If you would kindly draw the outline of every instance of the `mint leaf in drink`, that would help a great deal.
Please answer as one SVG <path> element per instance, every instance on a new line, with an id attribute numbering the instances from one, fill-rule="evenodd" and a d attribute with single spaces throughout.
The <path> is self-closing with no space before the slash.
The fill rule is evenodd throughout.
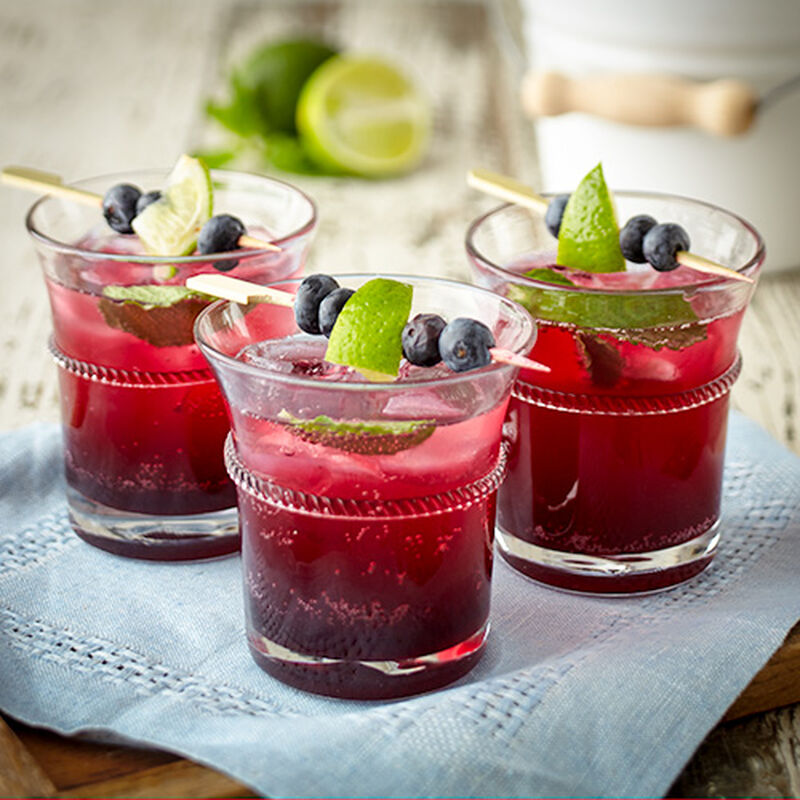
<path id="1" fill-rule="evenodd" d="M 615 345 L 600 336 L 580 331 L 576 333 L 576 339 L 585 366 L 589 373 L 594 384 L 605 388 L 612 388 L 621 377 L 624 367 L 624 359 Z"/>
<path id="2" fill-rule="evenodd" d="M 688 301 L 679 294 L 622 294 L 576 293 L 516 284 L 509 284 L 508 297 L 524 306 L 537 319 L 570 324 L 583 329 L 610 331 L 615 338 L 650 347 L 655 350 L 665 347 L 678 350 L 706 338 L 707 331 Z M 531 269 L 523 276 L 556 286 L 576 285 L 564 272 L 548 267 Z"/>
<path id="3" fill-rule="evenodd" d="M 420 444 L 428 438 L 436 428 L 432 420 L 389 421 L 381 422 L 337 421 L 323 414 L 311 420 L 302 420 L 284 410 L 279 413 L 279 420 L 295 435 L 304 440 L 314 444 L 363 455 L 392 455 Z"/>
<path id="4" fill-rule="evenodd" d="M 193 343 L 193 327 L 196 316 L 211 300 L 208 296 L 179 285 L 136 285 L 132 286 L 105 286 L 99 302 L 99 309 L 106 323 L 111 327 L 131 334 L 155 347 L 183 346 Z"/>
<path id="5" fill-rule="evenodd" d="M 167 285 L 147 284 L 145 285 L 119 286 L 106 286 L 103 290 L 103 296 L 113 300 L 136 304 L 146 309 L 171 306 L 190 297 L 200 297 L 208 299 L 206 295 L 181 285 Z"/>

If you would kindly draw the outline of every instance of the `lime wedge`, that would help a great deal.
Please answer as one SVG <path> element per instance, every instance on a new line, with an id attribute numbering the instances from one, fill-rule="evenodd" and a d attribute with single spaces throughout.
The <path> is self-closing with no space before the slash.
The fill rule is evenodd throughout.
<path id="1" fill-rule="evenodd" d="M 344 305 L 332 330 L 324 358 L 329 362 L 355 368 L 371 381 L 391 381 L 397 376 L 402 355 L 402 332 L 410 313 L 413 290 L 410 285 L 389 279 L 377 278 L 369 281 L 359 288 Z"/>
<path id="2" fill-rule="evenodd" d="M 200 229 L 211 216 L 213 197 L 211 178 L 207 167 L 201 160 L 184 154 L 180 158 L 169 177 L 160 199 L 146 207 L 132 222 L 132 227 L 139 237 L 147 253 L 152 255 L 175 256 L 188 255 L 194 251 Z"/>
<path id="3" fill-rule="evenodd" d="M 424 152 L 429 132 L 429 105 L 411 82 L 392 65 L 376 58 L 340 55 L 331 57 L 312 73 L 300 95 L 297 108 L 297 126 L 309 155 L 324 168 L 371 177 L 380 177 L 407 171 L 419 162 Z"/>
<path id="4" fill-rule="evenodd" d="M 625 260 L 621 252 L 619 242 L 619 231 L 612 199 L 604 179 L 602 165 L 598 165 L 587 174 L 570 197 L 565 208 L 560 227 L 558 241 L 557 264 L 594 273 L 625 271 Z"/>

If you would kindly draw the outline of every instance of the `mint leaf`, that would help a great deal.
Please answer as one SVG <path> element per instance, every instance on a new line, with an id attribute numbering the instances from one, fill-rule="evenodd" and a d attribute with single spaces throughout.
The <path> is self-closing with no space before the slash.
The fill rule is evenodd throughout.
<path id="1" fill-rule="evenodd" d="M 133 286 L 106 286 L 99 301 L 99 309 L 109 327 L 124 331 L 156 347 L 183 346 L 193 344 L 193 326 L 196 316 L 212 299 L 206 295 L 177 285 L 137 285 Z"/>
<path id="2" fill-rule="evenodd" d="M 163 285 L 149 284 L 147 285 L 117 286 L 108 286 L 103 288 L 103 296 L 112 300 L 136 304 L 147 310 L 157 307 L 168 307 L 189 298 L 208 298 L 204 294 L 180 285 Z"/>
<path id="3" fill-rule="evenodd" d="M 318 416 L 312 420 L 305 420 L 295 417 L 286 410 L 282 410 L 279 415 L 279 420 L 301 439 L 319 445 L 364 455 L 391 455 L 418 445 L 427 439 L 435 429 L 435 423 L 431 420 L 388 421 L 382 422 L 337 421 L 325 415 Z"/>
<path id="4" fill-rule="evenodd" d="M 284 133 L 275 132 L 263 136 L 260 141 L 262 156 L 267 163 L 286 172 L 310 175 L 335 175 L 339 173 L 322 167 L 312 160 L 308 154 L 302 139 L 297 136 Z"/>
<path id="5" fill-rule="evenodd" d="M 612 330 L 615 338 L 650 347 L 656 350 L 665 347 L 678 350 L 706 338 L 707 328 L 699 319 L 688 301 L 680 295 L 672 294 L 659 295 L 655 294 L 628 295 L 573 293 L 510 283 L 507 296 L 522 305 L 536 318 L 575 325 L 582 329 Z M 558 285 L 575 285 L 563 272 L 548 267 L 533 269 L 525 273 L 525 277 Z"/>
<path id="6" fill-rule="evenodd" d="M 193 157 L 201 159 L 209 169 L 215 169 L 220 168 L 229 164 L 239 155 L 241 148 L 237 147 L 232 147 L 227 149 L 208 150 L 196 151 L 191 154 Z"/>

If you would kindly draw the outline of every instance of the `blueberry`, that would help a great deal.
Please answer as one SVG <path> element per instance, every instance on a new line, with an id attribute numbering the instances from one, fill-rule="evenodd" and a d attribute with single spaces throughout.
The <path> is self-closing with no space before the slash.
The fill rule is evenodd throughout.
<path id="1" fill-rule="evenodd" d="M 319 319 L 319 308 L 322 301 L 327 295 L 339 288 L 339 284 L 332 277 L 322 274 L 315 274 L 305 278 L 299 286 L 294 303 L 295 318 L 299 328 L 305 332 L 312 334 L 320 334 Z"/>
<path id="2" fill-rule="evenodd" d="M 620 231 L 619 238 L 620 248 L 623 256 L 629 261 L 636 263 L 645 263 L 646 259 L 642 250 L 643 241 L 645 236 L 658 222 L 650 215 L 638 215 L 629 219 Z"/>
<path id="3" fill-rule="evenodd" d="M 222 214 L 211 217 L 203 226 L 198 237 L 197 247 L 199 254 L 214 254 L 238 249 L 238 240 L 245 232 L 245 225 L 237 218 L 228 214 Z"/>
<path id="4" fill-rule="evenodd" d="M 118 184 L 109 188 L 103 198 L 102 208 L 104 217 L 111 228 L 118 233 L 129 234 L 133 233 L 131 223 L 137 213 L 136 208 L 141 192 L 139 188 L 129 184 Z"/>
<path id="5" fill-rule="evenodd" d="M 432 367 L 442 359 L 439 352 L 439 341 L 440 335 L 446 324 L 442 318 L 435 314 L 418 314 L 405 325 L 402 334 L 402 345 L 404 357 L 412 364 L 424 367 Z"/>
<path id="6" fill-rule="evenodd" d="M 658 271 L 671 271 L 680 266 L 675 256 L 678 251 L 688 251 L 690 247 L 690 239 L 686 231 L 679 225 L 673 223 L 657 224 L 645 235 L 642 248 L 646 260 Z"/>
<path id="7" fill-rule="evenodd" d="M 558 237 L 559 232 L 564 210 L 569 199 L 570 194 L 559 194 L 551 199 L 544 217 L 546 227 L 554 237 Z"/>
<path id="8" fill-rule="evenodd" d="M 355 293 L 353 289 L 346 288 L 338 288 L 326 295 L 319 304 L 318 317 L 318 325 L 323 335 L 329 338 L 340 312 L 347 301 Z"/>
<path id="9" fill-rule="evenodd" d="M 162 197 L 161 192 L 157 190 L 153 190 L 146 193 L 141 194 L 136 203 L 136 215 L 138 216 L 148 206 L 157 201 Z"/>
<path id="10" fill-rule="evenodd" d="M 489 350 L 495 343 L 491 332 L 487 326 L 477 320 L 466 318 L 456 318 L 446 325 L 439 338 L 439 349 L 442 360 L 453 371 L 460 372 L 479 368 L 488 365 L 492 359 Z"/>

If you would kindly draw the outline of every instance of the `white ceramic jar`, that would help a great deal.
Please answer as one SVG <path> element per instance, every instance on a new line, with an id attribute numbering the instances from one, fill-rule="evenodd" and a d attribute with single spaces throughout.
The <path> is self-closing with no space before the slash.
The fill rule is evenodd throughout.
<path id="1" fill-rule="evenodd" d="M 752 126 L 742 135 L 724 138 L 686 127 L 644 127 L 619 123 L 582 113 L 538 118 L 535 125 L 544 191 L 568 191 L 600 160 L 612 188 L 668 192 L 706 200 L 734 210 L 753 222 L 765 237 L 767 248 L 766 269 L 774 271 L 800 267 L 800 236 L 797 229 L 800 210 L 800 87 L 758 113 Z M 704 81 L 731 78 L 747 81 L 760 95 L 800 72 L 800 1 L 788 0 L 636 0 L 523 0 L 529 67 L 534 71 L 555 70 L 572 77 L 605 74 L 650 74 Z"/>

